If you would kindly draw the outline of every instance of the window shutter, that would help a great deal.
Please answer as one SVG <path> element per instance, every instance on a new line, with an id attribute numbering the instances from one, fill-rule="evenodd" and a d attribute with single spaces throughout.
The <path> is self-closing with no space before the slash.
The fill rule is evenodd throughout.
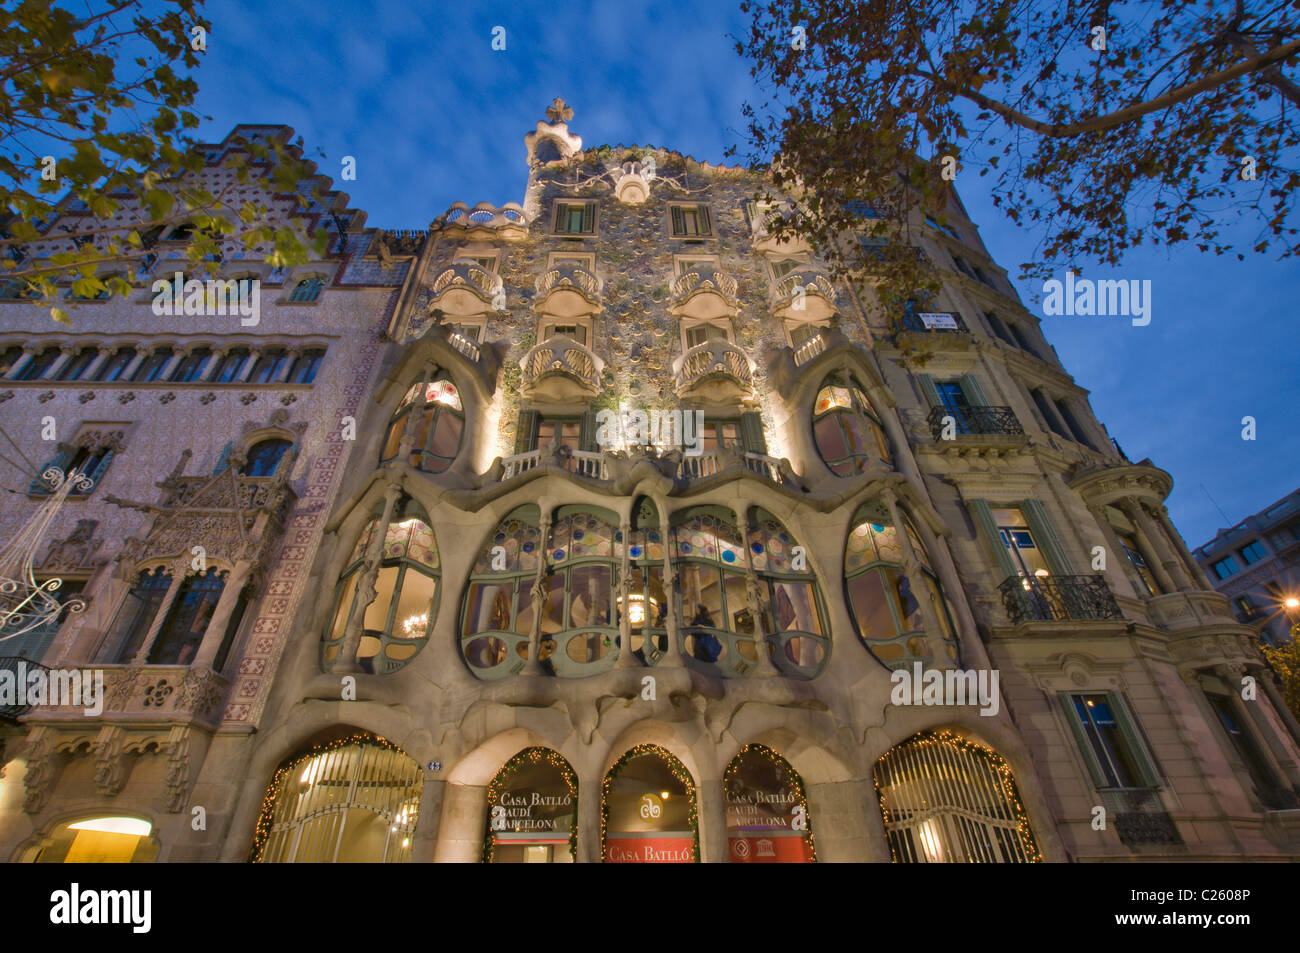
<path id="1" fill-rule="evenodd" d="M 919 374 L 918 379 L 923 395 L 932 408 L 942 406 L 942 402 L 932 377 L 927 374 Z"/>
<path id="2" fill-rule="evenodd" d="M 671 224 L 672 234 L 675 236 L 681 236 L 685 231 L 682 210 L 678 207 L 671 207 Z"/>
<path id="3" fill-rule="evenodd" d="M 740 421 L 741 438 L 745 448 L 749 452 L 767 455 L 762 417 L 760 412 L 747 412 L 741 414 Z"/>
<path id="4" fill-rule="evenodd" d="M 988 501 L 984 499 L 972 499 L 967 502 L 967 507 L 993 549 L 1003 579 L 1014 577 L 1018 572 L 997 529 Z"/>
<path id="5" fill-rule="evenodd" d="M 534 434 L 536 429 L 538 414 L 534 411 L 521 411 L 519 415 L 516 430 L 515 454 L 526 453 L 533 449 Z"/>
<path id="6" fill-rule="evenodd" d="M 976 377 L 970 373 L 962 375 L 959 381 L 960 387 L 968 402 L 972 406 L 990 406 Z"/>
<path id="7" fill-rule="evenodd" d="M 234 448 L 234 442 L 230 440 L 222 449 L 213 472 L 214 475 L 223 472 L 228 466 L 228 459 Z"/>
<path id="8" fill-rule="evenodd" d="M 1064 548 L 1051 523 L 1041 502 L 1035 499 L 1026 499 L 1021 503 L 1021 508 L 1035 540 L 1042 552 L 1052 574 L 1070 575 L 1073 571 Z"/>
<path id="9" fill-rule="evenodd" d="M 595 204 L 588 202 L 583 207 L 582 228 L 583 234 L 590 234 L 594 232 Z"/>
<path id="10" fill-rule="evenodd" d="M 712 235 L 710 213 L 708 205 L 701 205 L 698 210 L 698 219 L 700 231 L 700 235 Z"/>
<path id="11" fill-rule="evenodd" d="M 597 412 L 589 410 L 583 414 L 580 425 L 579 438 L 579 450 L 585 452 L 595 452 L 599 450 L 595 437 L 597 426 Z"/>

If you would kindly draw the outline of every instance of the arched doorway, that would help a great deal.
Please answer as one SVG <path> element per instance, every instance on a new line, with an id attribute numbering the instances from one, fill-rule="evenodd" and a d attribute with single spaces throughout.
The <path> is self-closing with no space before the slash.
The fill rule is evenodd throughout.
<path id="1" fill-rule="evenodd" d="M 418 764 L 393 744 L 369 734 L 354 734 L 321 743 L 288 759 L 277 771 L 268 789 L 257 824 L 251 861 L 267 863 L 318 862 L 409 862 L 424 776 Z"/>
<path id="2" fill-rule="evenodd" d="M 36 846 L 25 852 L 24 861 L 36 863 L 151 863 L 156 860 L 160 847 L 149 821 L 131 816 L 105 815 L 91 815 L 64 822 L 58 825 Z"/>
<path id="3" fill-rule="evenodd" d="M 925 731 L 892 748 L 877 762 L 874 778 L 893 861 L 903 863 L 938 863 L 955 862 L 1026 863 L 1042 861 L 1009 765 L 991 748 L 948 731 Z"/>
<path id="4" fill-rule="evenodd" d="M 729 764 L 724 775 L 724 795 L 730 860 L 734 863 L 810 863 L 816 860 L 807 801 L 801 780 L 785 759 L 763 745 L 749 744 Z"/>
<path id="5" fill-rule="evenodd" d="M 606 863 L 684 863 L 699 862 L 698 823 L 695 783 L 681 762 L 660 746 L 645 744 L 630 749 L 611 767 L 602 784 L 602 856 Z"/>
<path id="6" fill-rule="evenodd" d="M 573 863 L 576 856 L 576 830 L 578 787 L 577 778 L 568 762 L 555 751 L 542 747 L 530 747 L 511 758 L 488 785 L 488 829 L 485 836 L 484 862 L 489 863 Z"/>

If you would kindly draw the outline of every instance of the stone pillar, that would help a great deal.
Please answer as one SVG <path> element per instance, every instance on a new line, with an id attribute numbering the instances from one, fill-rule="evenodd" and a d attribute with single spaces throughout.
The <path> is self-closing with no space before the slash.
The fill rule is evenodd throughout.
<path id="1" fill-rule="evenodd" d="M 944 541 L 933 533 L 922 520 L 916 524 L 916 530 L 928 552 L 932 563 L 948 601 L 955 608 L 957 617 L 956 622 L 960 642 L 974 668 L 987 669 L 992 667 L 986 648 L 979 636 L 975 619 L 969 603 L 969 597 L 961 583 L 950 552 Z"/>
<path id="2" fill-rule="evenodd" d="M 1142 598 L 1142 590 L 1131 578 L 1137 571 L 1130 561 L 1122 543 L 1106 515 L 1104 505 L 1088 505 L 1089 511 L 1097 523 L 1106 546 L 1109 551 L 1111 564 L 1118 564 L 1123 567 L 1122 575 L 1128 581 L 1135 597 Z M 1148 559 L 1149 564 L 1154 562 Z"/>
<path id="3" fill-rule="evenodd" d="M 167 382 L 176 369 L 179 364 L 184 360 L 189 349 L 188 347 L 182 347 L 176 349 L 172 355 L 163 366 L 155 379 L 156 382 L 160 383 Z"/>
<path id="4" fill-rule="evenodd" d="M 652 498 L 660 518 L 660 531 L 664 555 L 663 582 L 665 597 L 668 601 L 668 610 L 665 617 L 668 647 L 664 658 L 659 661 L 658 667 L 667 668 L 685 668 L 682 654 L 680 629 L 677 604 L 678 598 L 675 588 L 676 574 L 672 559 L 674 544 L 670 526 L 666 499 Z"/>
<path id="5" fill-rule="evenodd" d="M 400 485 L 391 484 L 386 491 L 384 507 L 377 529 L 367 551 L 356 593 L 356 597 L 347 625 L 337 661 L 331 671 L 339 673 L 354 673 L 362 671 L 356 660 L 365 612 L 376 596 L 374 585 L 378 572 L 388 525 L 392 518 L 396 503 L 401 493 Z"/>
<path id="6" fill-rule="evenodd" d="M 434 780 L 426 775 L 422 791 L 416 828 L 414 832 L 410 859 L 412 863 L 428 863 L 435 860 L 447 782 L 440 780 Z"/>
<path id="7" fill-rule="evenodd" d="M 485 786 L 445 783 L 433 857 L 434 863 L 481 863 L 487 820 L 487 795 Z"/>
<path id="8" fill-rule="evenodd" d="M 723 783 L 721 779 L 701 779 L 697 785 L 699 829 L 700 835 L 700 861 L 706 863 L 730 863 L 730 858 Z"/>
<path id="9" fill-rule="evenodd" d="M 603 846 L 601 842 L 602 788 L 602 778 L 592 778 L 580 777 L 577 813 L 577 843 L 576 860 L 580 863 L 603 863 Z M 555 850 L 567 850 L 567 846 L 557 846 Z"/>
<path id="10" fill-rule="evenodd" d="M 46 370 L 40 379 L 43 380 L 57 380 L 59 374 L 62 370 L 76 355 L 78 348 L 74 346 L 68 345 L 59 348 L 59 356 Z"/>
<path id="11" fill-rule="evenodd" d="M 130 381 L 153 349 L 152 345 L 144 344 L 140 344 L 135 347 L 136 355 L 127 365 L 118 379 L 120 381 Z"/>
<path id="12" fill-rule="evenodd" d="M 617 571 L 615 590 L 616 605 L 618 605 L 619 653 L 614 667 L 619 669 L 641 667 L 632 650 L 630 609 L 631 559 L 630 555 L 631 539 L 631 519 L 629 513 L 624 513 L 620 522 L 620 531 L 623 541 L 623 550 L 622 559 Z M 649 617 L 649 605 L 645 604 L 646 619 L 643 625 L 643 631 L 648 637 Z"/>
<path id="13" fill-rule="evenodd" d="M 530 631 L 529 652 L 521 674 L 529 676 L 542 676 L 546 674 L 540 659 L 542 618 L 548 592 L 546 584 L 547 556 L 549 548 L 551 520 L 551 508 L 548 502 L 541 510 L 538 567 L 530 594 L 534 611 L 533 623 Z"/>
<path id="14" fill-rule="evenodd" d="M 166 618 L 175 602 L 189 570 L 189 557 L 182 557 L 172 569 L 172 581 L 142 643 L 131 663 L 136 665 L 145 664 Z"/>
<path id="15" fill-rule="evenodd" d="M 200 668 L 210 668 L 220 650 L 230 619 L 253 568 L 253 562 L 248 559 L 240 559 L 228 574 L 222 592 L 191 665 Z"/>
<path id="16" fill-rule="evenodd" d="M 249 356 L 245 366 L 231 383 L 248 383 L 254 369 L 257 365 L 260 355 L 254 350 L 250 348 Z"/>
<path id="17" fill-rule="evenodd" d="M 841 781 L 806 785 L 809 813 L 809 822 L 819 863 L 835 863 L 890 862 L 890 855 L 887 841 L 883 833 L 881 815 L 876 796 L 869 781 Z"/>
<path id="18" fill-rule="evenodd" d="M 226 354 L 233 348 L 219 348 L 212 348 L 211 363 L 199 377 L 197 381 L 208 382 L 213 381 L 219 372 Z"/>
<path id="19" fill-rule="evenodd" d="M 1250 673 L 1256 680 L 1256 699 L 1252 701 L 1241 700 L 1241 705 L 1248 713 L 1252 730 L 1260 742 L 1260 746 L 1275 763 L 1276 767 L 1289 784 L 1300 790 L 1300 768 L 1291 752 L 1278 738 L 1275 724 L 1270 721 L 1258 707 L 1262 704 L 1268 704 L 1267 692 L 1262 699 L 1259 694 L 1260 684 L 1271 679 L 1272 674 L 1267 668 L 1261 667 Z M 1245 667 L 1240 665 L 1225 666 L 1225 678 L 1239 700 L 1243 676 L 1247 674 Z"/>
<path id="20" fill-rule="evenodd" d="M 23 371 L 26 366 L 39 350 L 38 348 L 30 346 L 24 346 L 18 358 L 5 374 L 0 379 L 8 381 L 16 379 Z"/>
<path id="21" fill-rule="evenodd" d="M 1162 588 L 1171 593 L 1178 591 L 1183 587 L 1173 570 L 1176 564 L 1153 522 L 1147 515 L 1138 502 L 1126 498 L 1116 504 L 1135 526 L 1138 532 L 1147 542 L 1157 557 L 1151 566 Z"/>
<path id="22" fill-rule="evenodd" d="M 1182 541 L 1181 536 L 1173 525 L 1166 506 L 1160 505 L 1153 508 L 1155 518 L 1165 532 L 1170 545 L 1182 566 L 1186 568 L 1194 589 L 1198 587 L 1213 590 L 1215 587 L 1204 570 L 1187 549 Z"/>
<path id="23" fill-rule="evenodd" d="M 115 348 L 102 346 L 97 348 L 97 356 L 86 368 L 81 379 L 87 381 L 94 381 L 95 377 L 106 362 L 112 357 L 115 352 Z"/>
<path id="24" fill-rule="evenodd" d="M 278 383 L 282 383 L 287 382 L 294 363 L 297 357 L 301 352 L 301 348 L 297 347 L 286 347 L 284 367 L 276 375 L 273 382 Z"/>
<path id="25" fill-rule="evenodd" d="M 774 663 L 768 647 L 766 624 L 766 592 L 762 582 L 753 567 L 752 554 L 749 547 L 747 514 L 743 506 L 736 511 L 739 539 L 745 558 L 745 580 L 749 606 L 754 622 L 754 636 L 757 658 L 753 675 L 760 678 L 775 677 L 781 675 Z"/>

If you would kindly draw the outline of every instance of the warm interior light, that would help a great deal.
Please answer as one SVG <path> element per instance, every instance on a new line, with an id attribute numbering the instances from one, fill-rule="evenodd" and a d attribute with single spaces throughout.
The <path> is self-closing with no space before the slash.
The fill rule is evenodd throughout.
<path id="1" fill-rule="evenodd" d="M 658 608 L 657 600 L 638 594 L 633 594 L 628 597 L 627 612 L 630 623 L 634 627 L 639 627 L 645 624 L 646 620 L 656 612 Z M 620 610 L 622 607 L 622 596 L 617 599 Z"/>
<path id="2" fill-rule="evenodd" d="M 403 632 L 406 637 L 410 637 L 420 634 L 427 628 L 428 622 L 428 615 L 426 613 L 413 615 L 404 620 L 402 624 Z"/>
<path id="3" fill-rule="evenodd" d="M 1049 576 L 1048 570 L 1044 569 L 1040 569 L 1035 571 L 1035 576 L 1040 578 L 1044 578 Z"/>
<path id="4" fill-rule="evenodd" d="M 146 836 L 151 832 L 152 826 L 150 822 L 130 817 L 102 817 L 69 824 L 69 830 L 88 831 L 115 834 L 123 834 L 137 836 Z"/>
<path id="5" fill-rule="evenodd" d="M 944 862 L 943 849 L 938 827 L 932 818 L 922 823 L 917 830 L 928 862 Z"/>
<path id="6" fill-rule="evenodd" d="M 1284 606 L 1288 609 L 1295 609 L 1300 608 L 1300 598 L 1292 597 L 1287 597 L 1284 602 Z"/>
<path id="7" fill-rule="evenodd" d="M 666 791 L 661 791 L 660 796 L 662 800 L 668 800 L 670 796 L 670 792 Z"/>
<path id="8" fill-rule="evenodd" d="M 404 838 L 402 842 L 402 849 L 408 848 L 410 843 L 409 838 Z"/>

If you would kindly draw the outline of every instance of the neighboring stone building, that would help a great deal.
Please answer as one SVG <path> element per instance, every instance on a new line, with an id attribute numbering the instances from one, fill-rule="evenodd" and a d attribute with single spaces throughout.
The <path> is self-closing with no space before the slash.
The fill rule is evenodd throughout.
<path id="1" fill-rule="evenodd" d="M 252 628 L 228 653 L 229 689 L 203 669 L 137 667 L 141 688 L 205 679 L 222 693 L 224 715 L 190 728 L 185 772 L 172 768 L 181 740 L 130 747 L 111 719 L 81 720 L 83 742 L 48 711 L 25 715 L 0 792 L 0 856 L 67 853 L 67 823 L 112 813 L 151 824 L 131 849 L 166 860 L 713 861 L 1033 861 L 1300 857 L 1300 730 L 1265 679 L 1243 700 L 1243 677 L 1264 671 L 1251 637 L 1200 572 L 1165 513 L 1170 476 L 1119 454 L 953 195 L 944 219 L 915 222 L 916 243 L 944 272 L 942 295 L 891 329 L 869 290 L 839 287 L 805 246 L 771 238 L 755 175 L 655 149 L 582 147 L 559 100 L 526 139 L 529 177 L 521 205 L 453 207 L 424 234 L 391 240 L 381 257 L 415 256 L 396 302 L 373 288 L 336 324 L 343 395 L 319 404 L 296 460 L 283 547 L 248 603 Z M 972 691 L 959 704 L 918 687 L 911 705 L 891 674 L 923 672 Z M 80 661 L 89 621 L 66 625 L 54 655 Z M 228 437 L 213 435 L 193 463 L 206 473 Z M 132 552 L 122 579 L 146 566 L 147 540 Z M 205 808 L 206 829 L 192 830 L 193 808 Z"/>
<path id="2" fill-rule="evenodd" d="M 1193 555 L 1221 593 L 1229 598 L 1239 619 L 1252 626 L 1268 641 L 1275 644 L 1289 639 L 1291 626 L 1300 621 L 1300 493 L 1299 489 L 1228 529 L 1220 530 L 1212 540 L 1194 550 Z"/>
<path id="3" fill-rule="evenodd" d="M 258 315 L 155 316 L 153 282 L 187 270 L 181 243 L 169 240 L 185 223 L 164 231 L 132 278 L 139 291 L 128 299 L 70 301 L 70 326 L 52 323 L 47 310 L 12 298 L 0 301 L 0 416 L 17 447 L 6 447 L 0 539 L 9 540 L 48 497 L 39 475 L 49 466 L 84 472 L 93 485 L 68 497 L 35 556 L 36 579 L 63 578 L 61 595 L 85 598 L 86 608 L 63 623 L 0 642 L 1 668 L 15 674 L 23 657 L 59 670 L 84 664 L 104 672 L 103 714 L 36 706 L 16 726 L 0 723 L 6 761 L 0 786 L 0 856 L 19 860 L 43 845 L 49 858 L 67 852 L 86 810 L 148 818 L 153 838 L 141 838 L 140 857 L 163 845 L 162 859 L 188 857 L 190 788 L 205 769 L 235 765 L 258 716 L 303 594 L 297 578 L 312 556 L 352 443 L 340 439 L 339 418 L 355 410 L 371 386 L 384 329 L 410 261 L 382 268 L 361 215 L 319 178 L 327 203 L 301 206 L 297 195 L 269 196 L 234 180 L 235 137 L 291 139 L 288 127 L 240 126 L 223 142 L 208 146 L 203 180 L 212 192 L 232 187 L 240 199 L 266 201 L 289 221 L 332 233 L 325 259 L 276 271 L 232 241 L 224 249 L 221 277 L 260 281 Z M 70 198 L 45 234 L 57 236 L 63 221 L 85 212 Z M 61 249 L 54 238 L 27 250 L 39 258 Z M 114 221 L 139 221 L 139 212 L 126 205 Z M 90 857 L 84 844 L 69 856 Z"/>

